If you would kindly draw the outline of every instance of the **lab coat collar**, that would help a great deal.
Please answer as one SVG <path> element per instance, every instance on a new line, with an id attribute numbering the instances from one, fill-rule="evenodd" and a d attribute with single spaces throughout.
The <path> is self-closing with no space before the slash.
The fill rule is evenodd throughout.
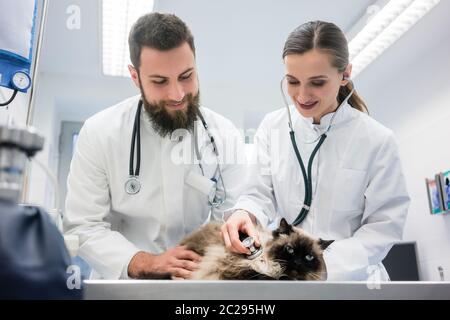
<path id="1" fill-rule="evenodd" d="M 321 119 L 319 124 L 313 124 L 313 117 L 305 117 L 300 114 L 294 105 L 290 106 L 292 117 L 294 129 L 298 128 L 310 130 L 320 134 L 324 132 L 327 129 L 334 114 L 337 113 L 332 122 L 332 127 L 337 125 L 352 118 L 354 114 L 353 111 L 353 108 L 347 103 L 339 107 L 337 111 L 324 115 Z"/>

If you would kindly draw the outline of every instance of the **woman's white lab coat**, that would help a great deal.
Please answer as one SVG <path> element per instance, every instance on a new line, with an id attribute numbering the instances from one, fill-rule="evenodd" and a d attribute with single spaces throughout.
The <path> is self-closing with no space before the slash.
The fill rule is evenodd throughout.
<path id="1" fill-rule="evenodd" d="M 326 139 L 315 158 L 312 167 L 313 198 L 311 211 L 300 227 L 313 234 L 324 239 L 337 240 L 323 253 L 327 267 L 329 280 L 387 280 L 388 276 L 381 263 L 393 244 L 401 239 L 410 199 L 406 187 L 396 144 L 392 132 L 365 114 L 354 109 L 346 103 L 338 110 Z M 287 112 L 284 108 L 266 115 L 255 136 L 255 153 L 251 163 L 246 186 L 234 209 L 244 209 L 254 214 L 262 225 L 275 224 L 284 216 L 289 222 L 293 222 L 299 213 L 304 199 L 304 186 L 302 173 L 290 140 Z M 311 118 L 304 118 L 291 106 L 294 129 L 299 150 L 306 168 L 311 153 L 317 142 L 313 143 L 326 129 L 333 114 L 328 114 L 323 117 L 320 124 L 314 125 Z"/>
<path id="2" fill-rule="evenodd" d="M 124 185 L 129 175 L 129 165 L 132 130 L 139 97 L 134 97 L 102 111 L 86 121 L 79 135 L 67 182 L 68 189 L 64 219 L 65 233 L 79 235 L 80 245 L 79 253 L 101 277 L 110 279 L 127 278 L 128 263 L 140 249 L 157 254 L 177 245 L 183 236 L 193 231 L 210 218 L 215 219 L 222 219 L 223 211 L 233 206 L 240 192 L 239 182 L 244 174 L 245 167 L 243 142 L 236 129 L 229 120 L 206 108 L 201 108 L 202 113 L 217 143 L 222 162 L 221 169 L 226 191 L 226 202 L 218 208 L 211 210 L 208 201 L 208 194 L 203 193 L 188 183 L 188 177 L 193 173 L 196 179 L 202 177 L 199 165 L 191 160 L 194 154 L 191 137 L 184 136 L 181 142 L 178 138 L 179 133 L 163 138 L 154 131 L 147 114 L 141 111 L 141 151 L 140 180 L 142 185 L 139 193 L 131 196 L 125 192 Z M 201 122 L 197 122 L 199 148 L 203 157 L 202 164 L 208 183 L 216 170 L 217 160 Z M 231 143 L 224 148 L 224 139 Z M 219 190 L 223 189 L 219 182 Z"/>

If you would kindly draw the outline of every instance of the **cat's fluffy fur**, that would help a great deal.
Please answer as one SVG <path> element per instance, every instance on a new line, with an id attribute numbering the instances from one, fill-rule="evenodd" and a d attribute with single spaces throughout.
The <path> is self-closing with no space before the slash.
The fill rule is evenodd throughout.
<path id="1" fill-rule="evenodd" d="M 322 253 L 332 242 L 314 238 L 301 229 L 291 226 L 282 218 L 279 228 L 272 232 L 258 228 L 260 241 L 264 252 L 257 258 L 253 260 L 248 259 L 245 255 L 231 252 L 226 249 L 220 231 L 220 224 L 213 222 L 207 224 L 182 240 L 181 245 L 186 245 L 188 249 L 195 251 L 203 257 L 199 265 L 199 269 L 194 272 L 192 279 L 219 280 L 318 280 L 326 280 L 326 269 Z"/>

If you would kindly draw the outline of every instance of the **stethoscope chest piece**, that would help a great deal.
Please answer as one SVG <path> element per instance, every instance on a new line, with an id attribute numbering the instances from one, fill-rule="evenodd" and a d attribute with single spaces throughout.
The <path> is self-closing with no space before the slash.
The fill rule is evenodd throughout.
<path id="1" fill-rule="evenodd" d="M 136 194 L 140 191 L 141 187 L 141 184 L 139 180 L 136 176 L 129 176 L 125 183 L 125 189 L 126 193 L 132 195 Z"/>
<path id="2" fill-rule="evenodd" d="M 243 246 L 249 249 L 250 251 L 250 255 L 247 256 L 247 259 L 251 260 L 255 259 L 261 255 L 263 251 L 262 246 L 257 248 L 258 247 L 255 247 L 253 238 L 249 237 L 246 237 L 242 242 Z"/>

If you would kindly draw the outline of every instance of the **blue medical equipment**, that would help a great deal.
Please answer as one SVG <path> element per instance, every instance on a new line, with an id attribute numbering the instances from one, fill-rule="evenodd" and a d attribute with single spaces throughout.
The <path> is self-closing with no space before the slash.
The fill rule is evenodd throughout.
<path id="1" fill-rule="evenodd" d="M 0 1 L 0 85 L 14 91 L 10 99 L 5 102 L 1 101 L 0 106 L 5 106 L 12 102 L 18 92 L 26 93 L 31 85 L 30 71 L 32 63 L 33 45 L 35 41 L 37 6 L 37 0 L 22 0 L 20 1 Z"/>

